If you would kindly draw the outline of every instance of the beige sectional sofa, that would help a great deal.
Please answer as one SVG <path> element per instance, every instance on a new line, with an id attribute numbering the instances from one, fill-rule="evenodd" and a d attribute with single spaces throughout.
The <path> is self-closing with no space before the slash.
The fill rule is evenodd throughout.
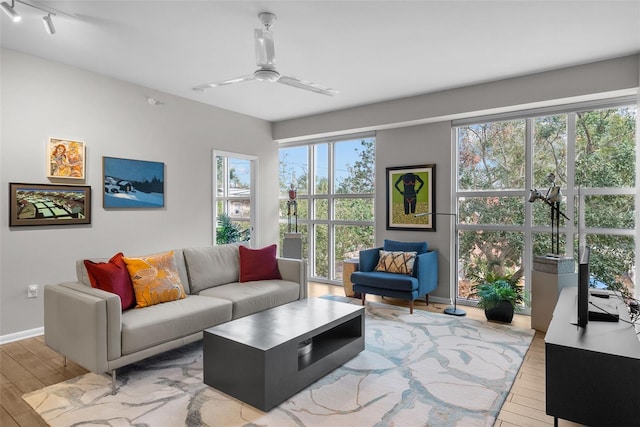
<path id="1" fill-rule="evenodd" d="M 186 294 L 185 298 L 141 308 L 122 310 L 118 295 L 92 287 L 83 260 L 76 261 L 78 281 L 45 286 L 44 293 L 45 344 L 87 369 L 98 373 L 111 371 L 115 390 L 115 369 L 201 339 L 203 330 L 224 322 L 307 297 L 307 286 L 305 264 L 302 260 L 278 258 L 277 263 L 282 279 L 253 281 L 239 283 L 239 245 L 233 244 L 209 247 L 176 249 L 174 253 L 177 269 Z M 96 262 L 103 262 L 107 259 L 92 259 Z"/>

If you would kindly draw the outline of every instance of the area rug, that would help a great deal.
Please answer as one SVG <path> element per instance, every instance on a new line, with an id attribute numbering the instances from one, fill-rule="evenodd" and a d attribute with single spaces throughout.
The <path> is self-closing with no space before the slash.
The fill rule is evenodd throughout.
<path id="1" fill-rule="evenodd" d="M 365 426 L 492 426 L 509 391 L 533 336 L 532 330 L 416 310 L 410 315 L 407 309 L 374 302 L 366 305 L 366 348 L 358 356 L 267 413 L 263 412 L 203 384 L 201 341 L 118 370 L 118 394 L 110 395 L 111 378 L 106 375 L 88 374 L 24 395 L 24 400 L 51 426 L 186 426 L 275 426 L 325 426 L 330 427 Z M 358 301 L 334 296 L 352 303 Z"/>

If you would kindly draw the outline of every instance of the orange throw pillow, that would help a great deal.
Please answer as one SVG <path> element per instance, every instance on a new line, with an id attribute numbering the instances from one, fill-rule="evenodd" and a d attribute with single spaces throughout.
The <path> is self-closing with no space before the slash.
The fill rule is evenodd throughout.
<path id="1" fill-rule="evenodd" d="M 132 281 L 136 300 L 136 308 L 141 308 L 161 303 L 185 298 L 185 292 L 180 280 L 174 257 L 174 250 L 166 253 L 136 258 L 123 257 Z"/>

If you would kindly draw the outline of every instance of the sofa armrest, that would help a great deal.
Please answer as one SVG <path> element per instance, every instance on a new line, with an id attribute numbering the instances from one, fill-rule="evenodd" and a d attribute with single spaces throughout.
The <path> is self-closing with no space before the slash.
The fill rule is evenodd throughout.
<path id="1" fill-rule="evenodd" d="M 284 258 L 277 258 L 278 267 L 283 280 L 294 282 L 300 284 L 300 292 L 299 299 L 307 298 L 308 294 L 308 287 L 306 269 L 306 261 L 300 259 Z"/>
<path id="2" fill-rule="evenodd" d="M 422 295 L 430 292 L 436 289 L 438 285 L 438 250 L 429 250 L 428 252 L 417 255 L 414 265 L 414 276 L 417 278 L 420 285 L 419 294 Z"/>
<path id="3" fill-rule="evenodd" d="M 121 357 L 121 332 L 122 316 L 120 298 L 115 294 L 92 288 L 77 282 L 68 282 L 44 287 L 44 309 L 45 343 L 53 349 L 89 370 L 99 373 L 109 370 L 108 361 Z"/>
<path id="4" fill-rule="evenodd" d="M 378 263 L 379 259 L 379 251 L 383 249 L 382 247 L 378 247 L 359 251 L 359 271 L 366 272 L 370 272 L 374 270 Z"/>

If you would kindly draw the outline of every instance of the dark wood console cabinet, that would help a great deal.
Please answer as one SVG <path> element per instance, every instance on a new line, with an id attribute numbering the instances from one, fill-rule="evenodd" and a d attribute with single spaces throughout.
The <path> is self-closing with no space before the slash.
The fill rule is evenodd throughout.
<path id="1" fill-rule="evenodd" d="M 577 288 L 563 288 L 545 338 L 546 370 L 546 412 L 555 418 L 556 427 L 558 418 L 568 420 L 592 427 L 603 426 L 640 426 L 640 340 L 633 325 L 627 323 L 629 316 L 623 303 L 619 301 L 620 322 L 602 322 L 590 321 L 584 329 L 571 323 L 577 312 L 576 302 Z"/>

